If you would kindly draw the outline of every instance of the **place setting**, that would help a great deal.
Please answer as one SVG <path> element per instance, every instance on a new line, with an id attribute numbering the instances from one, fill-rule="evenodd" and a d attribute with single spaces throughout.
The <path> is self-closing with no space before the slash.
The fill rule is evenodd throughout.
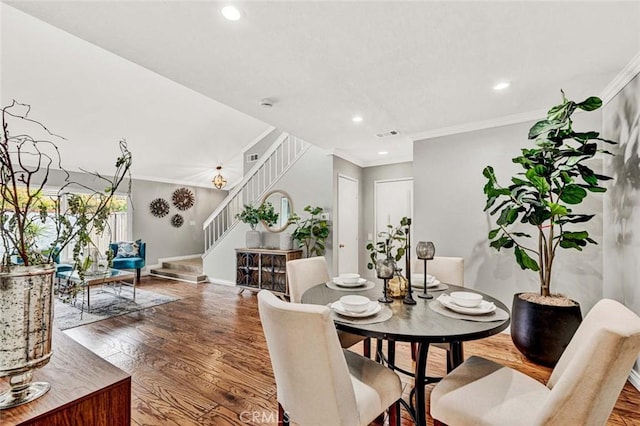
<path id="1" fill-rule="evenodd" d="M 497 306 L 492 302 L 485 300 L 482 295 L 477 293 L 464 291 L 456 291 L 449 294 L 442 294 L 433 301 L 429 303 L 429 307 L 433 310 L 445 316 L 458 319 L 462 319 L 481 322 L 502 321 L 509 318 L 509 314 L 505 311 Z"/>
<path id="2" fill-rule="evenodd" d="M 381 304 L 376 300 L 371 300 L 365 296 L 355 295 L 345 295 L 338 300 L 329 304 L 334 320 L 346 323 L 359 324 L 371 324 L 388 320 L 392 316 L 392 312 L 388 307 Z"/>
<path id="3" fill-rule="evenodd" d="M 375 287 L 375 283 L 366 279 L 361 277 L 358 273 L 344 273 L 337 277 L 333 277 L 330 281 L 326 283 L 326 286 L 334 290 L 343 291 L 361 291 L 370 289 Z"/>
<path id="4" fill-rule="evenodd" d="M 449 286 L 443 283 L 434 276 L 427 273 L 426 280 L 426 286 L 428 291 L 443 291 L 449 288 Z M 412 279 L 412 288 L 423 290 L 425 285 L 425 275 L 422 273 L 414 273 L 411 275 Z"/>

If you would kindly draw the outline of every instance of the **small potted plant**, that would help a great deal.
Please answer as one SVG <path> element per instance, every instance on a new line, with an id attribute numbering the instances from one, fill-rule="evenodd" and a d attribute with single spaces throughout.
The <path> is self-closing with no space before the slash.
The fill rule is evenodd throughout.
<path id="1" fill-rule="evenodd" d="M 293 213 L 289 218 L 289 223 L 297 225 L 292 234 L 292 238 L 297 241 L 300 248 L 303 248 L 305 257 L 320 256 L 324 255 L 326 247 L 326 240 L 330 233 L 330 227 L 328 222 L 321 217 L 324 211 L 322 207 L 307 205 L 303 210 L 311 215 L 303 221 L 297 214 Z"/>
<path id="2" fill-rule="evenodd" d="M 539 277 L 539 292 L 515 294 L 513 304 L 511 335 L 516 347 L 533 361 L 550 366 L 556 363 L 581 321 L 580 307 L 575 301 L 551 291 L 553 266 L 558 248 L 581 251 L 589 244 L 597 244 L 581 226 L 594 217 L 592 213 L 578 213 L 574 210 L 591 194 L 606 192 L 599 182 L 611 179 L 589 168 L 589 161 L 599 153 L 611 154 L 599 147 L 598 143 L 615 144 L 615 142 L 604 139 L 595 131 L 574 131 L 571 116 L 576 110 L 593 111 L 601 107 L 603 101 L 593 96 L 579 103 L 568 100 L 562 91 L 562 102 L 549 110 L 546 119 L 538 122 L 530 129 L 528 137 L 535 145 L 521 149 L 521 154 L 512 160 L 524 169 L 512 177 L 509 186 L 500 186 L 491 165 L 485 168 L 482 173 L 487 180 L 484 190 L 487 200 L 484 210 L 498 216 L 495 222 L 497 227 L 489 231 L 490 246 L 497 250 L 506 249 L 514 251 L 514 259 L 522 269 L 534 271 Z M 532 238 L 527 228 L 534 234 L 534 244 L 527 245 L 527 239 Z"/>
<path id="3" fill-rule="evenodd" d="M 266 227 L 277 223 L 279 215 L 275 211 L 273 206 L 270 202 L 266 202 L 255 208 L 252 204 L 246 204 L 241 212 L 236 215 L 236 218 L 242 222 L 249 225 L 251 229 L 246 233 L 245 242 L 247 248 L 261 248 L 261 232 L 255 229 L 260 221 L 264 221 Z"/>
<path id="4" fill-rule="evenodd" d="M 388 296 L 396 298 L 404 297 L 407 292 L 407 283 L 406 278 L 401 275 L 402 269 L 397 266 L 397 262 L 404 257 L 407 250 L 407 239 L 404 230 L 409 224 L 409 218 L 403 216 L 399 225 L 395 227 L 391 224 L 387 225 L 387 230 L 378 233 L 378 242 L 374 244 L 373 242 L 368 243 L 366 248 L 370 253 L 370 260 L 367 264 L 367 268 L 371 270 L 377 267 L 379 262 L 391 263 L 394 270 L 395 277 L 389 281 L 389 292 Z"/>
<path id="5" fill-rule="evenodd" d="M 29 116 L 30 106 L 15 102 L 1 109 L 2 130 L 0 134 L 0 236 L 3 252 L 0 268 L 0 331 L 0 377 L 11 376 L 12 389 L 0 396 L 0 408 L 25 403 L 42 395 L 49 389 L 46 383 L 30 383 L 31 370 L 46 365 L 52 353 L 51 346 L 53 311 L 53 286 L 55 270 L 54 261 L 66 246 L 73 247 L 74 265 L 82 279 L 88 263 L 84 261 L 91 243 L 90 235 L 95 232 L 99 235 L 105 230 L 114 194 L 130 175 L 132 159 L 125 142 L 120 142 L 121 155 L 116 159 L 113 177 L 107 177 L 97 173 L 90 173 L 101 188 L 95 189 L 72 181 L 69 173 L 63 169 L 56 141 L 62 138 Z M 54 168 L 62 173 L 64 182 L 53 199 L 43 196 Z M 39 246 L 39 240 L 45 226 L 52 237 L 46 247 Z M 78 195 L 71 190 L 78 187 L 90 195 Z M 64 196 L 67 200 L 67 207 L 63 208 L 59 201 Z"/>

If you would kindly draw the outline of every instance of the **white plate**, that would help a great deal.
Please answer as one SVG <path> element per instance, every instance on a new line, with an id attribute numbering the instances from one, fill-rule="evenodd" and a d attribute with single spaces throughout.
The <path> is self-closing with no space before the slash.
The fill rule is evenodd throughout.
<path id="1" fill-rule="evenodd" d="M 358 287 L 363 285 L 368 281 L 364 278 L 359 278 L 357 282 L 355 283 L 346 283 L 339 277 L 335 277 L 332 279 L 335 284 L 341 287 Z"/>
<path id="2" fill-rule="evenodd" d="M 413 273 L 412 276 L 412 282 L 420 283 L 423 284 L 424 282 L 424 274 L 422 273 Z M 427 274 L 427 283 L 428 287 L 432 285 L 432 284 L 436 279 L 433 275 L 429 274 Z"/>
<path id="3" fill-rule="evenodd" d="M 430 283 L 427 283 L 427 289 L 438 287 L 441 283 L 439 280 L 435 279 Z M 424 289 L 424 281 L 420 281 L 414 282 L 412 279 L 412 288 Z"/>
<path id="4" fill-rule="evenodd" d="M 471 308 L 467 307 L 463 307 L 455 304 L 449 295 L 444 294 L 436 298 L 440 303 L 447 308 L 455 312 L 464 314 L 473 315 L 481 315 L 490 313 L 496 310 L 496 307 L 493 302 L 489 302 L 485 300 L 482 301 L 478 307 Z"/>
<path id="5" fill-rule="evenodd" d="M 341 315 L 354 318 L 359 318 L 371 316 L 378 313 L 382 308 L 378 301 L 370 301 L 369 306 L 366 311 L 360 313 L 350 312 L 345 309 L 340 301 L 337 301 L 331 304 L 331 308 L 336 312 Z"/>

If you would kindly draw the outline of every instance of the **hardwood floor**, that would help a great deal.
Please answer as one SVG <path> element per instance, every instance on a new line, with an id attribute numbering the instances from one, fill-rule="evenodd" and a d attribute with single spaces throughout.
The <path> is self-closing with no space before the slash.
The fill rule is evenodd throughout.
<path id="1" fill-rule="evenodd" d="M 69 336 L 99 355 L 132 375 L 132 425 L 210 425 L 275 424 L 277 411 L 275 382 L 257 311 L 257 300 L 254 294 L 246 291 L 240 295 L 236 288 L 207 284 L 197 285 L 143 276 L 139 287 L 180 297 L 178 301 L 65 331 Z M 517 369 L 543 382 L 548 378 L 551 370 L 531 364 L 519 354 L 505 333 L 493 337 L 465 344 L 465 356 L 477 354 Z M 627 382 L 609 420 L 608 425 L 640 425 L 640 393 Z M 430 375 L 444 375 L 444 351 L 434 349 L 429 360 Z M 398 344 L 396 357 L 401 366 L 410 367 L 409 344 Z M 410 388 L 410 380 L 403 377 L 406 393 Z M 411 424 L 408 416 L 404 416 L 403 425 Z"/>

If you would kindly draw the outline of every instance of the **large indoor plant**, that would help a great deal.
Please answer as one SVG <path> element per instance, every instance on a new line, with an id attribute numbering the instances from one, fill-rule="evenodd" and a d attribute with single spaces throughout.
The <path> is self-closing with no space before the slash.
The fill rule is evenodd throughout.
<path id="1" fill-rule="evenodd" d="M 304 209 L 310 216 L 304 220 L 294 213 L 289 217 L 289 223 L 294 224 L 296 227 L 292 233 L 292 238 L 297 242 L 299 247 L 303 248 L 305 257 L 320 256 L 324 255 L 326 248 L 326 240 L 330 233 L 330 226 L 327 220 L 323 219 L 322 215 L 324 211 L 323 207 L 307 205 Z"/>
<path id="2" fill-rule="evenodd" d="M 520 155 L 512 159 L 524 170 L 512 177 L 510 185 L 506 187 L 499 185 L 493 168 L 489 165 L 482 171 L 487 181 L 484 190 L 487 200 L 484 210 L 496 216 L 496 228 L 489 232 L 490 246 L 497 250 L 513 249 L 516 262 L 520 267 L 537 273 L 540 285 L 538 294 L 519 294 L 514 297 L 512 335 L 515 345 L 530 359 L 550 366 L 556 362 L 581 321 L 580 309 L 576 302 L 551 292 L 554 262 L 558 248 L 582 251 L 585 246 L 596 243 L 582 226 L 594 217 L 594 213 L 576 213 L 575 207 L 583 202 L 589 193 L 601 193 L 607 191 L 599 183 L 611 178 L 594 172 L 589 163 L 598 153 L 611 154 L 599 147 L 599 143 L 613 144 L 616 143 L 602 138 L 594 131 L 578 132 L 573 129 L 572 115 L 578 110 L 593 111 L 601 107 L 602 101 L 595 96 L 578 103 L 568 100 L 562 91 L 562 103 L 551 108 L 546 119 L 535 123 L 527 137 L 535 142 L 532 147 L 522 149 Z M 532 237 L 533 245 L 526 244 Z M 527 230 L 533 230 L 533 237 Z"/>
<path id="3" fill-rule="evenodd" d="M 120 142 L 121 155 L 117 159 L 113 178 L 89 172 L 100 189 L 93 189 L 83 184 L 74 182 L 62 167 L 56 142 L 62 138 L 51 132 L 43 125 L 29 116 L 30 106 L 15 102 L 2 108 L 2 132 L 0 136 L 0 231 L 3 253 L 0 271 L 0 376 L 9 376 L 12 389 L 0 396 L 0 406 L 5 408 L 29 401 L 45 393 L 49 387 L 47 383 L 31 383 L 31 371 L 46 364 L 52 354 L 51 343 L 53 312 L 53 284 L 55 269 L 54 261 L 67 246 L 72 247 L 74 265 L 82 278 L 88 264 L 85 260 L 91 249 L 91 234 L 100 234 L 106 227 L 112 199 L 117 189 L 129 176 L 131 156 L 124 141 Z M 54 172 L 63 175 L 56 197 L 50 198 L 44 195 Z M 45 225 L 52 236 L 46 246 L 42 247 L 38 239 Z M 67 201 L 66 208 L 59 203 L 63 196 Z M 72 190 L 84 192 L 84 196 L 75 194 Z"/>

